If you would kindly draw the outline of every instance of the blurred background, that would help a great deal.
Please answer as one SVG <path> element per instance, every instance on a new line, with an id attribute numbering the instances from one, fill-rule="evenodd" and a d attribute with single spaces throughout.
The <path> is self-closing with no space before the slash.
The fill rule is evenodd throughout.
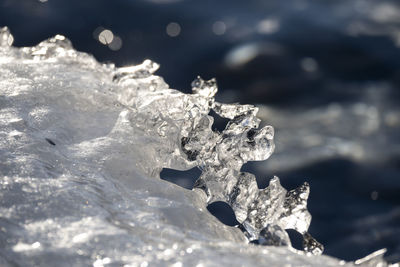
<path id="1" fill-rule="evenodd" d="M 242 169 L 256 174 L 260 189 L 265 187 L 273 175 L 279 176 L 284 187 L 291 189 L 307 181 L 311 187 L 309 209 L 313 217 L 309 233 L 326 246 L 325 254 L 348 260 L 354 260 L 383 247 L 388 249 L 386 259 L 392 262 L 400 260 L 400 4 L 396 1 L 350 0 L 249 0 L 245 1 L 175 0 L 0 0 L 0 26 L 8 26 L 14 36 L 14 46 L 31 46 L 56 34 L 62 34 L 69 38 L 76 49 L 90 53 L 103 62 L 113 62 L 118 66 L 140 63 L 148 58 L 162 64 L 158 72 L 172 88 L 190 93 L 190 83 L 198 74 L 207 80 L 216 76 L 219 86 L 218 101 L 258 105 L 263 123 L 275 126 L 276 151 L 267 162 L 250 162 Z M 190 189 L 201 171 L 195 170 L 184 172 L 164 170 L 161 177 Z M 225 205 L 217 203 L 209 206 L 209 210 L 223 222 L 234 226 L 235 220 L 232 211 Z M 224 120 L 215 116 L 217 129 L 223 128 Z"/>

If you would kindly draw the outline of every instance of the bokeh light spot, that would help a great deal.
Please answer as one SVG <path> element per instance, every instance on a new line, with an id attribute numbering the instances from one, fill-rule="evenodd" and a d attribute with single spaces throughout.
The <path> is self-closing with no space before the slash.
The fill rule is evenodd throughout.
<path id="1" fill-rule="evenodd" d="M 259 22 L 257 26 L 257 32 L 263 34 L 270 34 L 274 33 L 278 31 L 280 27 L 280 24 L 278 20 L 276 19 L 264 19 Z"/>
<path id="2" fill-rule="evenodd" d="M 111 44 L 114 38 L 114 35 L 110 30 L 106 29 L 105 29 L 99 34 L 98 38 L 99 42 L 105 45 Z"/>
<path id="3" fill-rule="evenodd" d="M 318 64 L 315 59 L 307 57 L 308 58 L 303 58 L 300 63 L 302 69 L 307 72 L 313 72 L 317 71 L 318 67 Z"/>
<path id="4" fill-rule="evenodd" d="M 371 199 L 373 200 L 377 200 L 379 195 L 380 194 L 376 191 L 372 191 L 374 192 L 371 192 Z"/>
<path id="5" fill-rule="evenodd" d="M 172 22 L 168 24 L 166 28 L 166 33 L 171 37 L 176 37 L 180 34 L 181 30 L 181 26 L 177 23 L 176 22 Z"/>
<path id="6" fill-rule="evenodd" d="M 212 26 L 212 30 L 214 34 L 218 35 L 222 35 L 225 34 L 226 30 L 226 24 L 224 22 L 220 21 L 216 21 Z"/>
<path id="7" fill-rule="evenodd" d="M 118 36 L 114 36 L 114 37 L 112 41 L 108 46 L 111 50 L 116 51 L 120 49 L 121 49 L 122 45 L 122 39 Z"/>

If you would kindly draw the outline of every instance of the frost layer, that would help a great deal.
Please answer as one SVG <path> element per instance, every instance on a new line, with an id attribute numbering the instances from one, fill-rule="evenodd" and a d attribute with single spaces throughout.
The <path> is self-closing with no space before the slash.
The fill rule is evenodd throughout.
<path id="1" fill-rule="evenodd" d="M 290 245 L 290 241 L 284 229 L 294 229 L 304 234 L 305 250 L 318 255 L 323 249 L 307 232 L 311 217 L 305 207 L 309 189 L 307 184 L 288 192 L 280 186 L 278 177 L 273 178 L 266 189 L 258 190 L 253 174 L 240 172 L 241 165 L 250 160 L 265 160 L 273 151 L 273 128 L 268 126 L 258 130 L 257 108 L 249 105 L 231 105 L 215 102 L 213 98 L 217 90 L 215 81 L 194 80 L 193 94 L 188 95 L 172 89 L 158 76 L 152 74 L 159 66 L 149 60 L 138 66 L 120 68 L 98 63 L 91 56 L 74 50 L 69 41 L 62 36 L 56 36 L 34 47 L 18 48 L 11 47 L 13 38 L 5 27 L 0 32 L 0 185 L 3 191 L 0 197 L 1 265 L 102 265 L 147 264 L 158 265 L 173 264 L 218 266 L 227 265 L 290 265 L 337 266 L 339 261 L 325 256 L 308 257 L 285 248 L 252 246 L 238 228 L 224 226 L 206 211 L 206 203 L 222 200 L 231 205 L 247 237 L 268 245 Z M 188 191 L 159 179 L 159 172 L 165 167 L 183 170 L 199 166 L 203 171 L 193 191 Z M 208 114 L 212 108 L 220 116 L 232 119 L 221 134 L 211 130 L 213 119 Z"/>

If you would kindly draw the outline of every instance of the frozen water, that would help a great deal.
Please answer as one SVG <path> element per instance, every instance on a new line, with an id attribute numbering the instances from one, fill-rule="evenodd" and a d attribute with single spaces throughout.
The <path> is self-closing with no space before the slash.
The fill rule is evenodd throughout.
<path id="1" fill-rule="evenodd" d="M 137 66 L 117 68 L 111 64 L 101 64 L 89 55 L 76 51 L 65 37 L 58 35 L 33 47 L 19 48 L 12 47 L 13 37 L 4 27 L 0 32 L 0 184 L 1 188 L 0 203 L 0 261 L 1 265 L 94 266 L 139 266 L 173 264 L 177 266 L 266 265 L 277 266 L 290 265 L 327 266 L 352 265 L 327 256 L 310 257 L 291 248 L 288 236 L 284 229 L 294 229 L 303 234 L 306 253 L 320 254 L 323 247 L 306 232 L 312 218 L 305 207 L 310 187 L 306 184 L 287 192 L 275 176 L 266 189 L 258 190 L 254 175 L 240 171 L 242 164 L 252 160 L 265 160 L 273 151 L 273 129 L 269 125 L 258 130 L 257 108 L 247 105 L 224 104 L 214 101 L 217 88 L 214 80 L 206 81 L 199 78 L 193 82 L 193 94 L 188 95 L 172 89 L 159 77 L 153 74 L 159 66 L 148 60 Z M 199 166 L 203 172 L 192 192 L 158 179 L 162 167 L 184 170 Z M 219 200 L 224 201 L 231 205 L 242 227 L 226 227 L 206 211 L 206 204 Z M 208 114 L 212 108 L 220 116 L 232 119 L 221 133 L 210 130 L 213 120 Z M 362 260 L 361 264 L 368 264 L 372 261 L 385 264 L 378 255 Z M 248 239 L 258 239 L 261 244 L 286 247 L 256 246 L 248 243 Z"/>

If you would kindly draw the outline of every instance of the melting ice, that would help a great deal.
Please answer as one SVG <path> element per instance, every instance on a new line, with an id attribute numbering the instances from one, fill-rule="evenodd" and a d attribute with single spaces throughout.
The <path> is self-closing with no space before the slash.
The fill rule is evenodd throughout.
<path id="1" fill-rule="evenodd" d="M 278 177 L 273 177 L 266 189 L 258 189 L 254 174 L 239 171 L 245 162 L 268 159 L 274 149 L 272 126 L 259 127 L 260 120 L 256 117 L 258 109 L 252 105 L 224 104 L 213 100 L 217 90 L 215 79 L 207 81 L 197 78 L 192 84 L 193 94 L 184 94 L 169 87 L 162 78 L 153 74 L 160 66 L 148 60 L 137 66 L 118 68 L 111 64 L 100 64 L 90 55 L 76 51 L 65 37 L 58 35 L 33 47 L 18 48 L 12 47 L 13 38 L 6 27 L 0 30 L 0 170 L 1 180 L 0 233 L 2 245 L 0 263 L 4 265 L 127 265 L 140 266 L 173 264 L 215 266 L 227 265 L 291 265 L 330 266 L 352 265 L 326 256 L 307 257 L 321 254 L 324 248 L 307 231 L 312 218 L 306 207 L 310 187 L 307 183 L 289 192 L 281 186 Z M 191 192 L 177 186 L 158 179 L 162 168 L 186 170 L 197 166 L 203 171 Z M 232 207 L 240 226 L 236 228 L 223 225 L 206 211 L 206 204 L 222 200 Z M 303 235 L 305 253 L 292 249 L 286 229 L 294 229 Z M 212 131 L 213 118 L 208 115 L 211 110 L 230 121 L 222 132 Z M 385 264 L 376 254 L 358 263 L 366 265 L 376 262 Z M 256 246 L 247 243 L 253 240 L 268 246 Z"/>

